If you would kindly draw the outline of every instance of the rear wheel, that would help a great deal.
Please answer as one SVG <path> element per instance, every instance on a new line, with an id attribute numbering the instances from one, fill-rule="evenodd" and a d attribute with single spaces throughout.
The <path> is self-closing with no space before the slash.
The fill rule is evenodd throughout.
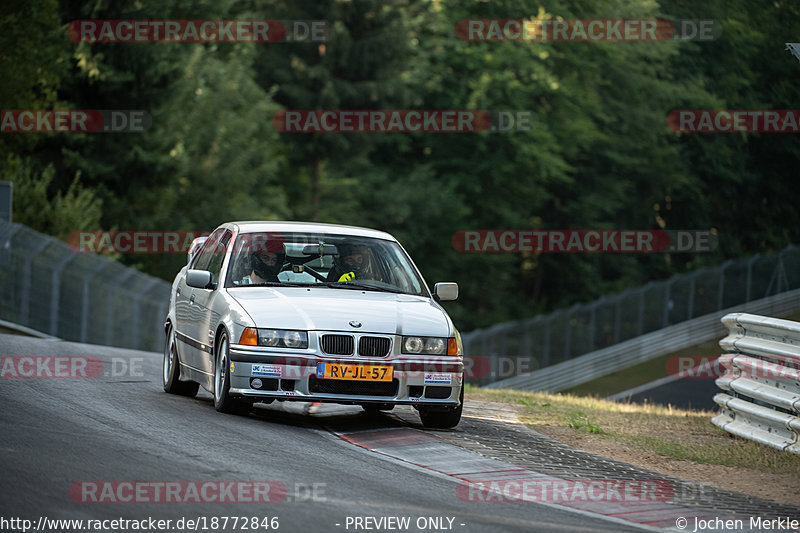
<path id="1" fill-rule="evenodd" d="M 419 412 L 420 418 L 423 425 L 430 428 L 448 429 L 457 426 L 461 418 L 463 406 L 464 386 L 462 381 L 462 385 L 459 399 L 460 403 L 458 407 L 452 408 L 420 407 Z"/>
<path id="2" fill-rule="evenodd" d="M 179 381 L 180 370 L 178 365 L 180 365 L 174 330 L 171 324 L 167 327 L 162 371 L 162 381 L 164 390 L 168 393 L 190 397 L 194 397 L 198 390 L 200 384 L 190 381 Z"/>
<path id="3" fill-rule="evenodd" d="M 216 410 L 220 412 L 232 414 L 239 414 L 243 415 L 248 413 L 252 403 L 247 401 L 231 397 L 229 393 L 230 387 L 229 352 L 229 343 L 227 333 L 223 332 L 220 336 L 217 345 L 217 349 L 214 380 L 214 405 Z"/>

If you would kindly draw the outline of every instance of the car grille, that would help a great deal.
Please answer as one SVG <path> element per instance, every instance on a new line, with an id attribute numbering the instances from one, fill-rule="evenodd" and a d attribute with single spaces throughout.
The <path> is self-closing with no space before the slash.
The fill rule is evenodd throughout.
<path id="1" fill-rule="evenodd" d="M 322 351 L 328 354 L 339 355 L 352 355 L 354 351 L 354 338 L 350 335 L 339 335 L 325 334 L 327 335 L 322 335 L 321 340 Z"/>
<path id="2" fill-rule="evenodd" d="M 390 382 L 377 382 L 325 379 L 320 379 L 313 375 L 309 377 L 309 391 L 312 393 L 320 393 L 350 395 L 377 396 L 391 397 L 396 396 L 398 388 L 398 380 L 394 379 Z"/>
<path id="3" fill-rule="evenodd" d="M 358 352 L 361 356 L 384 357 L 388 355 L 390 347 L 390 339 L 385 337 L 374 337 L 366 336 L 360 338 L 359 343 Z"/>

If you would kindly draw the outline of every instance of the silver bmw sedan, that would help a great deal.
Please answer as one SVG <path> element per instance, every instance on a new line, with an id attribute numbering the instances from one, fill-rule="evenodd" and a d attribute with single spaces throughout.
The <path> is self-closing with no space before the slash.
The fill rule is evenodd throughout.
<path id="1" fill-rule="evenodd" d="M 454 283 L 437 283 L 431 292 L 406 252 L 389 233 L 357 227 L 293 222 L 233 222 L 224 224 L 191 247 L 189 262 L 174 279 L 165 327 L 166 338 L 163 367 L 163 386 L 170 393 L 194 397 L 201 385 L 213 395 L 217 411 L 245 414 L 254 402 L 293 401 L 357 404 L 369 411 L 391 410 L 398 403 L 415 406 L 425 427 L 449 428 L 458 425 L 462 411 L 464 372 L 460 335 L 439 302 L 458 298 L 458 286 Z"/>

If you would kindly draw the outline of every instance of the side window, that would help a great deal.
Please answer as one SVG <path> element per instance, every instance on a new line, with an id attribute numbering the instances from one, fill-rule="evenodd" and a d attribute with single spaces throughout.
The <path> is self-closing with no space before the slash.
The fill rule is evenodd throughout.
<path id="1" fill-rule="evenodd" d="M 208 263 L 211 259 L 211 253 L 216 246 L 221 232 L 214 231 L 203 244 L 203 247 L 195 254 L 189 267 L 194 270 L 208 270 Z"/>
<path id="2" fill-rule="evenodd" d="M 220 229 L 212 233 L 204 243 L 202 247 L 195 255 L 189 268 L 199 270 L 208 270 L 208 266 L 221 234 L 224 231 Z"/>
<path id="3" fill-rule="evenodd" d="M 206 269 L 208 271 L 212 273 L 212 283 L 218 284 L 220 272 L 226 253 L 225 252 L 227 246 L 230 241 L 232 235 L 230 231 L 226 231 L 220 240 L 216 244 L 211 254 L 210 252 L 210 260 Z"/>

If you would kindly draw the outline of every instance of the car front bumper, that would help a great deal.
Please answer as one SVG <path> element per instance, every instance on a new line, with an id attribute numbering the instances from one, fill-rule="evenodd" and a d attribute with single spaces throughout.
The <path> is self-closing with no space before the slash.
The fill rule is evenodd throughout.
<path id="1" fill-rule="evenodd" d="M 365 404 L 372 403 L 423 406 L 457 406 L 463 381 L 463 361 L 461 357 L 447 356 L 390 356 L 386 358 L 373 358 L 353 356 L 347 357 L 323 355 L 314 353 L 288 354 L 261 347 L 230 345 L 230 394 L 254 399 L 323 402 L 350 404 Z M 388 367 L 392 368 L 392 381 L 379 382 L 336 379 L 322 379 L 318 374 L 318 363 L 339 363 L 343 364 Z"/>

